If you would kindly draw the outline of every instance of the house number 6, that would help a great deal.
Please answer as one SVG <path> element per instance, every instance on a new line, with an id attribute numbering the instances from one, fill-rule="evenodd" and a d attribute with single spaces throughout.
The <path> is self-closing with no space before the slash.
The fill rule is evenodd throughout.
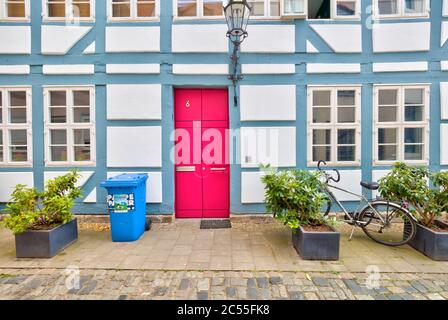
<path id="1" fill-rule="evenodd" d="M 191 106 L 190 101 L 191 100 L 187 100 L 186 102 L 186 106 L 185 104 L 186 108 L 189 108 Z"/>

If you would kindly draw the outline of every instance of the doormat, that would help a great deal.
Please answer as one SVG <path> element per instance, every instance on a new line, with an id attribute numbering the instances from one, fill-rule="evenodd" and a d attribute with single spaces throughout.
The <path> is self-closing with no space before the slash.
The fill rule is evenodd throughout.
<path id="1" fill-rule="evenodd" d="M 230 219 L 210 219 L 208 220 L 201 220 L 200 229 L 216 229 L 231 228 L 231 224 Z"/>

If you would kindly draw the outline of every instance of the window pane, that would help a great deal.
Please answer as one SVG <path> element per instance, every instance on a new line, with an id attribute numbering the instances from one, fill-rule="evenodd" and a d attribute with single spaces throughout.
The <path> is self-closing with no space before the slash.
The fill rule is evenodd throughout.
<path id="1" fill-rule="evenodd" d="M 331 104 L 331 91 L 313 91 L 313 105 L 316 106 L 330 106 Z"/>
<path id="2" fill-rule="evenodd" d="M 353 90 L 347 90 L 345 91 L 338 91 L 338 106 L 354 106 L 355 104 L 355 91 Z"/>
<path id="3" fill-rule="evenodd" d="M 249 0 L 248 3 L 251 7 L 252 9 L 251 13 L 251 16 L 264 16 L 264 1 L 256 0 Z"/>
<path id="4" fill-rule="evenodd" d="M 355 161 L 355 153 L 356 147 L 354 146 L 338 146 L 338 151 L 337 155 L 338 157 L 338 161 Z"/>
<path id="5" fill-rule="evenodd" d="M 27 145 L 27 130 L 10 130 L 10 144 L 20 146 Z"/>
<path id="6" fill-rule="evenodd" d="M 74 132 L 74 144 L 77 145 L 90 145 L 90 129 L 75 129 Z"/>
<path id="7" fill-rule="evenodd" d="M 88 91 L 75 91 L 73 92 L 74 98 L 74 106 L 90 106 L 90 91 L 86 90 Z"/>
<path id="8" fill-rule="evenodd" d="M 128 0 L 112 0 L 112 16 L 115 17 L 130 17 L 130 1 Z"/>
<path id="9" fill-rule="evenodd" d="M 380 145 L 378 151 L 378 159 L 381 161 L 393 161 L 397 159 L 397 146 L 395 145 Z"/>
<path id="10" fill-rule="evenodd" d="M 331 144 L 331 130 L 329 129 L 317 129 L 313 130 L 313 144 Z"/>
<path id="11" fill-rule="evenodd" d="M 89 17 L 91 16 L 90 11 L 90 4 L 88 0 L 86 3 L 86 0 L 82 0 L 80 1 L 73 1 L 73 16 L 76 17 Z"/>
<path id="12" fill-rule="evenodd" d="M 65 17 L 65 1 L 57 0 L 48 0 L 48 16 L 51 17 Z"/>
<path id="13" fill-rule="evenodd" d="M 66 118 L 66 108 L 50 108 L 50 113 L 51 123 L 66 123 L 67 119 Z"/>
<path id="14" fill-rule="evenodd" d="M 25 162 L 28 160 L 27 155 L 27 147 L 25 146 L 21 146 L 19 147 L 12 147 L 10 148 L 11 152 L 11 161 L 18 162 Z"/>
<path id="15" fill-rule="evenodd" d="M 27 119 L 26 110 L 26 108 L 11 108 L 10 110 L 9 108 L 10 114 L 10 123 L 26 123 Z"/>
<path id="16" fill-rule="evenodd" d="M 77 146 L 74 148 L 75 156 L 75 161 L 89 161 L 91 160 L 91 156 L 90 147 L 88 146 Z"/>
<path id="17" fill-rule="evenodd" d="M 398 12 L 397 6 L 398 0 L 378 0 L 378 4 L 379 14 L 384 15 L 397 14 Z"/>
<path id="18" fill-rule="evenodd" d="M 17 106 L 26 106 L 26 91 L 13 91 L 9 93 L 10 99 L 10 106 L 16 107 Z"/>
<path id="19" fill-rule="evenodd" d="M 379 113 L 378 118 L 379 122 L 393 122 L 397 121 L 397 112 L 398 108 L 396 107 L 379 107 Z"/>
<path id="20" fill-rule="evenodd" d="M 405 143 L 422 143 L 423 141 L 423 129 L 421 128 L 405 128 Z"/>
<path id="21" fill-rule="evenodd" d="M 423 93 L 424 95 L 423 89 L 406 89 L 405 92 L 405 104 L 423 104 Z"/>
<path id="22" fill-rule="evenodd" d="M 76 123 L 89 123 L 90 121 L 90 109 L 88 108 L 74 108 L 73 113 L 74 111 L 74 115 L 73 115 L 75 124 Z"/>
<path id="23" fill-rule="evenodd" d="M 7 4 L 7 16 L 12 18 L 16 18 L 25 17 L 25 5 L 24 1 L 8 1 Z"/>
<path id="24" fill-rule="evenodd" d="M 280 1 L 276 0 L 270 0 L 270 15 L 271 17 L 280 16 Z"/>
<path id="25" fill-rule="evenodd" d="M 405 148 L 405 160 L 423 160 L 423 145 L 406 145 Z"/>
<path id="26" fill-rule="evenodd" d="M 313 123 L 330 123 L 331 121 L 331 108 L 324 108 L 318 107 L 320 108 L 313 108 Z"/>
<path id="27" fill-rule="evenodd" d="M 405 121 L 423 121 L 423 107 L 421 106 L 406 106 L 405 109 Z"/>
<path id="28" fill-rule="evenodd" d="M 223 6 L 222 0 L 203 0 L 203 12 L 204 16 L 222 16 L 223 14 Z"/>
<path id="29" fill-rule="evenodd" d="M 378 141 L 380 144 L 387 143 L 393 144 L 397 143 L 397 129 L 394 128 L 390 129 L 389 129 L 382 128 L 378 129 Z"/>
<path id="30" fill-rule="evenodd" d="M 354 107 L 345 107 L 341 108 L 342 107 L 338 108 L 338 122 L 341 123 L 354 123 L 355 121 L 355 116 L 356 112 Z"/>
<path id="31" fill-rule="evenodd" d="M 67 105 L 66 100 L 66 91 L 50 91 L 50 105 L 53 106 L 65 106 Z"/>
<path id="32" fill-rule="evenodd" d="M 51 161 L 56 161 L 54 162 L 63 161 L 67 161 L 67 147 L 65 146 L 53 146 L 50 148 L 51 154 Z"/>
<path id="33" fill-rule="evenodd" d="M 338 144 L 355 144 L 355 140 L 356 140 L 355 136 L 356 132 L 355 129 L 339 129 L 338 132 Z"/>
<path id="34" fill-rule="evenodd" d="M 354 16 L 356 13 L 356 2 L 354 1 L 337 1 L 337 15 L 340 16 Z"/>
<path id="35" fill-rule="evenodd" d="M 398 91 L 395 89 L 382 89 L 378 91 L 379 97 L 379 105 L 397 105 L 398 103 Z"/>
<path id="36" fill-rule="evenodd" d="M 331 146 L 313 146 L 313 161 L 316 162 L 321 160 L 326 161 L 331 161 Z"/>
<path id="37" fill-rule="evenodd" d="M 155 17 L 155 1 L 139 0 L 138 0 L 137 7 L 137 16 L 140 17 Z"/>
<path id="38" fill-rule="evenodd" d="M 179 0 L 177 1 L 178 5 L 178 16 L 183 17 L 192 16 L 196 16 L 197 14 L 197 7 L 196 0 Z"/>
<path id="39" fill-rule="evenodd" d="M 51 130 L 50 137 L 51 139 L 50 144 L 53 145 L 66 145 L 67 143 L 67 131 L 64 129 L 54 129 L 56 130 Z"/>
<path id="40" fill-rule="evenodd" d="M 405 13 L 424 13 L 425 7 L 424 8 L 425 2 L 425 0 L 405 0 Z"/>

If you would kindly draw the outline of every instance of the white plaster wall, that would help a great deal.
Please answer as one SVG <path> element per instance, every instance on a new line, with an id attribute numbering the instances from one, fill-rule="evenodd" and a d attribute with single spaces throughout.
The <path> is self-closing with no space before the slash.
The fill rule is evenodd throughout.
<path id="1" fill-rule="evenodd" d="M 28 26 L 0 26 L 0 54 L 31 54 L 31 28 Z"/>
<path id="2" fill-rule="evenodd" d="M 354 63 L 308 63 L 306 67 L 307 73 L 311 74 L 340 73 L 361 73 L 361 68 L 360 64 Z"/>
<path id="3" fill-rule="evenodd" d="M 269 164 L 273 167 L 296 167 L 296 127 L 241 127 L 241 165 L 243 168 L 258 167 L 260 163 L 265 165 Z"/>
<path id="4" fill-rule="evenodd" d="M 148 177 L 146 189 L 146 197 L 147 203 L 162 203 L 162 172 L 152 172 L 143 171 L 139 172 L 107 172 L 107 179 L 125 173 L 131 174 L 146 173 L 148 174 Z"/>
<path id="5" fill-rule="evenodd" d="M 191 25 L 178 25 L 174 24 L 172 27 L 172 52 L 219 52 L 224 53 L 228 52 L 229 45 L 227 37 L 225 35 L 227 31 L 227 26 L 224 24 Z"/>
<path id="6" fill-rule="evenodd" d="M 374 24 L 372 32 L 373 34 L 373 48 L 374 52 L 406 52 L 429 51 L 430 47 L 430 22 L 412 22 L 410 23 L 386 23 Z"/>
<path id="7" fill-rule="evenodd" d="M 47 55 L 64 55 L 80 40 L 93 28 L 89 26 L 65 26 L 45 25 L 41 27 L 41 48 L 42 54 Z"/>
<path id="8" fill-rule="evenodd" d="M 33 173 L 31 172 L 0 172 L 0 203 L 5 203 L 10 201 L 10 197 L 14 189 L 17 184 L 23 184 L 33 188 L 34 184 Z"/>
<path id="9" fill-rule="evenodd" d="M 264 203 L 265 195 L 264 185 L 261 180 L 261 179 L 264 174 L 263 172 L 241 172 L 241 202 L 246 204 L 253 203 Z"/>
<path id="10" fill-rule="evenodd" d="M 181 74 L 189 75 L 187 74 L 196 75 L 215 75 L 213 74 L 220 75 L 227 75 L 229 72 L 229 64 L 173 64 L 173 74 L 178 74 L 183 75 Z"/>
<path id="11" fill-rule="evenodd" d="M 139 27 L 131 26 L 133 27 L 106 27 L 106 52 L 112 53 L 115 52 L 160 52 L 160 27 L 156 26 L 148 27 L 149 26 Z"/>
<path id="12" fill-rule="evenodd" d="M 160 64 L 107 64 L 106 67 L 106 73 L 109 74 L 159 74 L 160 72 Z"/>
<path id="13" fill-rule="evenodd" d="M 241 52 L 268 53 L 295 53 L 295 25 L 249 25 L 247 29 L 249 36 L 243 43 L 241 47 Z"/>
<path id="14" fill-rule="evenodd" d="M 339 53 L 358 53 L 362 52 L 362 30 L 361 25 L 357 24 L 315 24 L 309 26 L 323 39 L 334 52 Z"/>
<path id="15" fill-rule="evenodd" d="M 245 74 L 294 74 L 295 72 L 295 65 L 293 64 L 243 64 L 242 67 L 242 73 Z"/>
<path id="16" fill-rule="evenodd" d="M 296 120 L 296 85 L 242 85 L 240 88 L 240 111 L 241 121 L 279 121 Z"/>
<path id="17" fill-rule="evenodd" d="M 162 143 L 161 138 L 162 130 L 160 126 L 144 126 L 140 127 L 107 127 L 107 167 L 162 167 Z"/>
<path id="18" fill-rule="evenodd" d="M 107 120 L 161 120 L 161 101 L 162 90 L 160 84 L 115 84 L 111 85 L 107 85 Z"/>
<path id="19" fill-rule="evenodd" d="M 442 120 L 448 120 L 448 82 L 441 82 L 440 85 L 440 95 L 441 117 Z"/>
<path id="20" fill-rule="evenodd" d="M 339 170 L 341 177 L 340 182 L 338 183 L 331 182 L 330 185 L 334 185 L 338 187 L 349 191 L 356 194 L 362 194 L 362 188 L 360 184 L 362 178 L 362 174 L 361 170 Z M 341 201 L 359 201 L 359 198 L 354 196 L 335 189 L 331 189 L 337 198 Z"/>
<path id="21" fill-rule="evenodd" d="M 76 184 L 77 187 L 83 187 L 87 181 L 91 178 L 94 172 L 92 171 L 80 171 L 79 174 L 80 174 L 80 178 L 78 180 Z M 47 181 L 66 174 L 70 172 L 68 171 L 45 171 L 44 174 L 44 182 L 47 183 Z"/>
<path id="22" fill-rule="evenodd" d="M 442 165 L 448 165 L 448 147 L 447 149 L 448 143 L 448 124 L 442 124 L 441 127 L 440 147 L 441 153 L 441 158 L 440 160 Z"/>
<path id="23" fill-rule="evenodd" d="M 373 63 L 373 72 L 420 72 L 427 71 L 428 69 L 428 62 L 424 61 L 419 61 L 421 62 L 397 62 L 377 63 Z"/>

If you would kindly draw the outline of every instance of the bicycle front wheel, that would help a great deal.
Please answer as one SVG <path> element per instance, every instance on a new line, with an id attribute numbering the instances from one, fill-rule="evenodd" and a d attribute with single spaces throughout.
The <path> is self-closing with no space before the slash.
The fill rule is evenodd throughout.
<path id="1" fill-rule="evenodd" d="M 358 223 L 369 238 L 381 244 L 389 246 L 400 246 L 406 244 L 414 238 L 416 233 L 416 223 L 408 211 L 395 203 L 384 201 L 374 201 L 362 211 L 359 216 Z"/>

